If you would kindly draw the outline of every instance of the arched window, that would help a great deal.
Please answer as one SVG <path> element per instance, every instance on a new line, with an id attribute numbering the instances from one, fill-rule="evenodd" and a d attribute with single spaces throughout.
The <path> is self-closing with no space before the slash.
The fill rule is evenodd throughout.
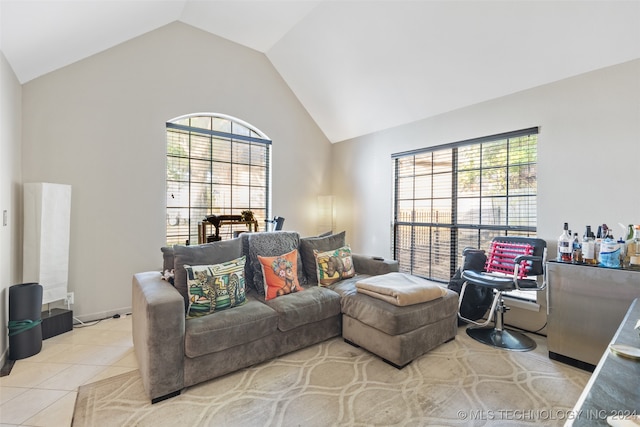
<path id="1" fill-rule="evenodd" d="M 166 187 L 167 191 L 167 226 L 166 239 L 168 244 L 198 243 L 198 225 L 207 215 L 237 215 L 246 210 L 251 210 L 260 225 L 270 214 L 270 156 L 271 142 L 265 134 L 254 127 L 238 119 L 226 115 L 201 113 L 176 118 L 166 123 L 167 151 Z"/>

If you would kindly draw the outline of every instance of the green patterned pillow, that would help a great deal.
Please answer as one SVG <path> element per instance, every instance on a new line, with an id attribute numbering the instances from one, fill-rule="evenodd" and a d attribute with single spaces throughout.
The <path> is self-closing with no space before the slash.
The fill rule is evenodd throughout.
<path id="1" fill-rule="evenodd" d="M 318 286 L 327 286 L 344 279 L 352 277 L 356 274 L 353 263 L 351 250 L 349 244 L 337 249 L 324 252 L 319 252 L 314 249 L 314 255 L 316 259 Z"/>
<path id="2" fill-rule="evenodd" d="M 194 266 L 184 265 L 187 276 L 187 286 L 189 298 L 189 306 L 187 312 L 187 318 L 199 317 L 211 314 L 217 311 L 234 307 L 246 303 L 244 268 L 247 257 L 243 256 L 234 260 L 219 264 Z"/>

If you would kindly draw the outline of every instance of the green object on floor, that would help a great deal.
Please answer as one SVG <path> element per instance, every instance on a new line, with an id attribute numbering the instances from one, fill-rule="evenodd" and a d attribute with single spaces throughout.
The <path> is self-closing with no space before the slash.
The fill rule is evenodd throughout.
<path id="1" fill-rule="evenodd" d="M 27 320 L 13 321 L 8 321 L 9 337 L 14 336 L 31 329 L 39 325 L 42 321 L 41 319 L 35 320 L 25 319 Z"/>

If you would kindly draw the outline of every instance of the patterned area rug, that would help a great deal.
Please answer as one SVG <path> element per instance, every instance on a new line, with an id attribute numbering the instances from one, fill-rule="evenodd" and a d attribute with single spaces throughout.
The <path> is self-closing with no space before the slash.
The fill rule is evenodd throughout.
<path id="1" fill-rule="evenodd" d="M 589 373 L 548 359 L 544 337 L 532 336 L 539 346 L 531 352 L 513 352 L 496 349 L 474 342 L 461 327 L 456 338 L 414 361 L 402 370 L 397 370 L 364 350 L 350 345 L 337 338 L 250 368 L 188 388 L 179 396 L 151 405 L 144 393 L 138 370 L 80 387 L 74 413 L 73 426 L 366 426 L 372 425 L 397 426 L 463 426 L 563 425 L 589 378 Z"/>

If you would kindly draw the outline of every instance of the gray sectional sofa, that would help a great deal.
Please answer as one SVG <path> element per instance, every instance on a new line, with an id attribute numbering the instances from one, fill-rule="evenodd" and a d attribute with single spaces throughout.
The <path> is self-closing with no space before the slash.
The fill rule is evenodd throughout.
<path id="1" fill-rule="evenodd" d="M 356 294 L 355 282 L 364 277 L 398 271 L 398 262 L 352 254 L 356 276 L 325 287 L 316 286 L 314 249 L 325 252 L 345 245 L 344 233 L 321 237 L 300 238 L 298 233 L 281 231 L 266 233 L 244 233 L 235 239 L 194 246 L 177 246 L 163 249 L 166 269 L 175 269 L 175 283 L 163 279 L 161 273 L 156 271 L 134 274 L 132 295 L 134 347 L 145 390 L 153 403 L 179 394 L 182 389 L 326 340 L 342 334 L 342 299 Z M 184 266 L 221 263 L 246 255 L 245 273 L 246 302 L 242 305 L 201 317 L 187 319 L 185 315 L 188 306 L 186 276 Z M 301 292 L 293 293 L 265 301 L 264 288 L 258 256 L 277 256 L 294 250 L 298 250 L 298 279 L 305 289 Z M 434 346 L 455 336 L 455 329 L 443 340 L 439 336 Z M 455 315 L 449 323 L 456 324 Z"/>

